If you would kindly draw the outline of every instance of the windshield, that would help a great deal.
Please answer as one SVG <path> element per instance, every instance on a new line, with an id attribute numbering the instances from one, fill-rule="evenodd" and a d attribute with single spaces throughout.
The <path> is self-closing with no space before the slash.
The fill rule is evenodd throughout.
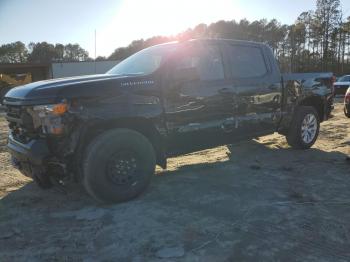
<path id="1" fill-rule="evenodd" d="M 169 54 L 175 50 L 176 44 L 167 44 L 165 45 L 161 45 L 155 46 L 142 50 L 127 58 L 108 71 L 107 74 L 126 75 L 147 75 L 152 73 L 158 69 L 164 60 Z"/>
<path id="2" fill-rule="evenodd" d="M 340 77 L 338 80 L 338 82 L 350 82 L 350 76 L 342 76 L 344 77 Z"/>

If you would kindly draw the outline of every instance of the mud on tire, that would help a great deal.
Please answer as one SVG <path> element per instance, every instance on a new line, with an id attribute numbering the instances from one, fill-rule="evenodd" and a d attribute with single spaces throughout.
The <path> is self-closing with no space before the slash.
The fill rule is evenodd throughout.
<path id="1" fill-rule="evenodd" d="M 100 202 L 114 203 L 126 201 L 135 198 L 144 191 L 149 184 L 151 178 L 155 171 L 156 159 L 153 147 L 149 140 L 141 134 L 135 131 L 127 129 L 113 129 L 102 134 L 95 138 L 86 149 L 83 161 L 83 184 L 87 192 L 94 198 Z"/>

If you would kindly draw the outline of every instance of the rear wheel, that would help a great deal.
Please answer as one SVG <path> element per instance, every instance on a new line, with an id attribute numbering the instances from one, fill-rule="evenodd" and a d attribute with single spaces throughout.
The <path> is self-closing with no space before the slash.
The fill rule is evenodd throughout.
<path id="1" fill-rule="evenodd" d="M 156 161 L 153 147 L 146 137 L 135 131 L 127 129 L 113 129 L 97 137 L 87 148 L 83 163 L 83 183 L 86 190 L 92 197 L 99 201 L 112 203 L 126 201 L 136 197 L 144 191 L 149 184 L 151 177 L 155 170 Z"/>
<path id="2" fill-rule="evenodd" d="M 300 106 L 296 111 L 289 131 L 286 137 L 289 145 L 294 148 L 299 149 L 307 149 L 311 147 L 316 141 L 319 133 L 320 123 L 319 117 L 317 111 L 313 107 L 305 106 Z"/>

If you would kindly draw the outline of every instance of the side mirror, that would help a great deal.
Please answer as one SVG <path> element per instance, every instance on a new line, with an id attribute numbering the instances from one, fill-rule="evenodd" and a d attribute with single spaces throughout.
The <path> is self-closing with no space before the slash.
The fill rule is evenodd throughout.
<path id="1" fill-rule="evenodd" d="M 194 81 L 199 80 L 199 76 L 197 70 L 197 68 L 193 67 L 189 68 L 183 68 L 175 70 L 174 75 L 173 73 L 173 78 L 175 81 L 186 82 Z"/>

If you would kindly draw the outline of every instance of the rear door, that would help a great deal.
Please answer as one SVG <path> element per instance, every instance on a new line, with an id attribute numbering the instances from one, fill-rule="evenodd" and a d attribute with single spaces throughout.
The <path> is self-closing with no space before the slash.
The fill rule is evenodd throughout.
<path id="1" fill-rule="evenodd" d="M 234 43 L 230 43 L 227 48 L 228 56 L 230 59 L 232 84 L 235 88 L 236 96 L 234 113 L 237 119 L 236 128 L 236 136 L 243 137 L 251 137 L 270 133 L 275 130 L 281 115 L 282 95 L 282 86 L 279 72 L 277 72 L 272 60 L 274 58 L 271 50 L 263 45 L 243 43 L 245 44 Z"/>

